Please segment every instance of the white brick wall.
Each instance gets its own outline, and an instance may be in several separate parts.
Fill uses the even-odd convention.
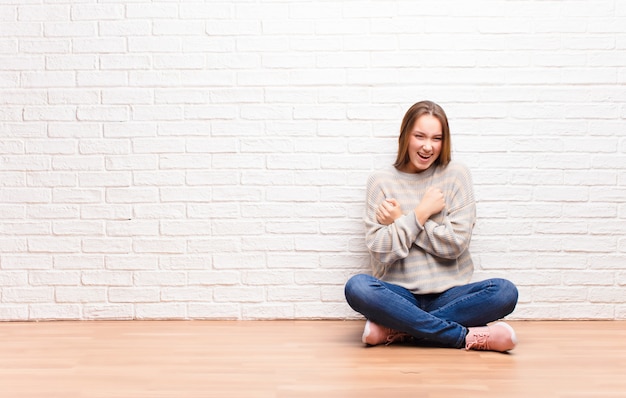
[[[475,180],[479,219],[472,247],[477,266],[476,278],[505,276],[520,286],[520,303],[512,319],[626,319],[626,0],[564,1],[498,0],[424,2],[387,0],[289,1],[140,1],[0,0],[0,320],[89,319],[231,319],[356,317],[343,300],[343,284],[349,276],[364,269],[366,258],[361,219],[366,175],[394,159],[399,122],[407,108],[417,100],[432,99],[444,106],[452,122],[454,157],[471,166]]]

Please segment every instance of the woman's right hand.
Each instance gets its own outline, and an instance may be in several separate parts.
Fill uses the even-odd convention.
[[[376,217],[378,222],[383,225],[389,225],[393,223],[396,219],[402,216],[402,211],[399,203],[394,198],[390,198],[381,203],[376,211]]]
[[[421,226],[425,224],[425,223],[431,216],[440,212],[445,208],[445,199],[441,189],[433,187],[429,187],[420,202],[414,210],[417,219]]]

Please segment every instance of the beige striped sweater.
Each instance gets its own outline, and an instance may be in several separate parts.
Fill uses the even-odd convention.
[[[474,266],[468,249],[476,217],[476,213],[471,176],[469,171],[462,163],[450,162],[447,167],[431,167],[423,172],[414,174],[400,172],[392,166],[371,174],[367,183],[367,199],[365,216],[366,232],[366,243],[370,253],[373,275],[381,280],[403,286],[415,294],[439,293],[451,287],[468,283],[472,277]],[[446,206],[443,211],[431,217],[423,226],[418,223],[413,210],[419,203],[426,190],[431,185],[443,190]],[[386,227],[377,222],[375,212],[380,203],[389,198],[396,198],[405,214]]]

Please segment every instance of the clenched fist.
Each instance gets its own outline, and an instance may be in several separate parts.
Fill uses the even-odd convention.
[[[383,225],[388,225],[394,222],[398,218],[402,215],[402,211],[398,201],[392,198],[389,198],[379,205],[376,211],[376,218],[379,223]]]
[[[429,187],[423,197],[421,201],[414,210],[418,221],[422,225],[433,215],[438,213],[442,211],[445,207],[445,199],[442,191],[438,188],[433,187]]]

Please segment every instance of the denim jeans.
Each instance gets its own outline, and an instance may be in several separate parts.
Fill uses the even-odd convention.
[[[468,327],[481,326],[510,314],[515,308],[518,297],[518,291],[514,284],[507,280],[495,278],[451,288],[441,293],[417,295],[402,287],[382,281],[370,275],[358,274],[349,279],[345,287],[345,295],[349,305],[368,319],[383,326],[406,333],[425,343],[446,347],[460,348],[464,347]]]

